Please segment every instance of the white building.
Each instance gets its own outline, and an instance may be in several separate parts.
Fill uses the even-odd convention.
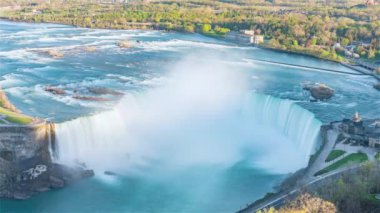
[[[256,35],[254,31],[252,30],[242,30],[238,32],[230,32],[227,34],[225,36],[226,39],[234,41],[239,43],[246,44],[256,44],[256,45],[264,42],[264,36],[262,35]]]

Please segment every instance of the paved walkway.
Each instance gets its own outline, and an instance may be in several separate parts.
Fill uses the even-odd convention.
[[[321,153],[319,154],[317,158],[311,166],[307,171],[304,177],[301,181],[301,183],[305,183],[313,179],[315,173],[319,171],[327,166],[327,164],[325,161],[325,160],[329,154],[333,149],[338,136],[338,133],[334,130],[328,130],[327,133],[326,137],[327,137],[326,143]]]
[[[275,196],[274,198],[269,201],[257,206],[252,204],[243,209],[239,210],[238,213],[255,213],[260,210],[267,208],[273,207],[277,208],[281,206],[291,198],[296,196],[304,188],[330,177],[341,174],[342,173],[346,171],[360,168],[360,167],[365,164],[361,163],[363,164],[358,164],[353,166],[345,167],[329,172],[319,176],[315,177],[302,185],[301,187],[296,187],[292,190],[287,191]]]
[[[5,124],[9,124],[11,123],[4,118],[7,116],[1,115],[0,115],[0,121]],[[1,123],[0,122],[0,124],[1,124]]]
[[[361,72],[358,72],[356,69],[355,72],[351,72],[338,70],[323,68],[319,67],[315,67],[300,65],[287,63],[272,61],[268,60],[256,59],[248,59],[251,61],[259,62],[264,63],[268,63],[272,64],[289,66],[294,67],[310,69],[315,70],[327,72],[340,73],[340,74],[357,75],[369,75],[369,74]]]

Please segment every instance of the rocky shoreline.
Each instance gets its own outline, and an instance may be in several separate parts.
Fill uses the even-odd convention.
[[[49,122],[41,121],[40,123],[29,125],[0,125],[0,198],[26,199],[36,194],[54,189],[61,188],[69,184],[84,178],[92,177],[94,172],[82,166],[71,167],[53,162],[51,150],[54,152],[55,146],[55,132],[54,124]]]
[[[53,162],[53,156],[56,149],[55,136],[55,127],[54,123],[49,122],[34,118],[34,122],[25,125],[19,124],[8,124],[6,123],[0,124],[0,198],[19,199],[27,199],[36,194],[63,187],[76,181],[94,176],[94,172],[83,165],[80,165],[71,167]],[[0,102],[2,106],[13,111],[19,112],[19,110],[9,102],[4,92],[0,88]]]

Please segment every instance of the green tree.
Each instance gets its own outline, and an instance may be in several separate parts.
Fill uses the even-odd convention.
[[[293,40],[293,45],[294,47],[298,47],[298,45],[299,45],[297,40]]]
[[[376,54],[375,50],[371,48],[368,50],[368,58],[371,59],[375,58]]]
[[[202,33],[207,33],[211,31],[211,25],[209,24],[203,24],[201,29]]]
[[[343,38],[341,42],[341,45],[346,46],[350,44],[350,40],[347,38]]]
[[[195,31],[195,28],[193,24],[186,24],[184,27],[184,31],[189,32],[191,33]]]

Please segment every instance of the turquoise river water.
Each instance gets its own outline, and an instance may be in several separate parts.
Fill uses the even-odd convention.
[[[85,29],[53,24],[35,24],[0,21],[0,83],[13,103],[26,114],[40,117],[57,123],[57,136],[58,149],[53,160],[71,165],[75,160],[84,162],[97,173],[94,178],[78,182],[63,189],[43,193],[24,201],[0,200],[0,212],[63,212],[234,212],[271,191],[290,173],[304,167],[317,145],[320,124],[352,116],[358,110],[364,118],[380,117],[380,93],[371,87],[375,82],[372,77],[324,72],[319,70],[257,62],[251,59],[258,59],[354,72],[338,64],[298,55],[294,55],[234,44],[196,34],[186,34],[156,31]],[[310,102],[310,96],[302,90],[301,84],[306,81],[326,83],[336,91],[331,100],[320,102]],[[44,91],[48,85],[65,90],[65,94],[57,95]],[[94,88],[107,88],[124,94],[101,94],[94,92]],[[64,58],[54,58],[43,52],[52,49],[63,53]],[[117,46],[119,40],[129,40],[133,48],[122,49]],[[118,176],[106,176],[103,171],[114,171]],[[87,98],[97,97],[96,101]]]

